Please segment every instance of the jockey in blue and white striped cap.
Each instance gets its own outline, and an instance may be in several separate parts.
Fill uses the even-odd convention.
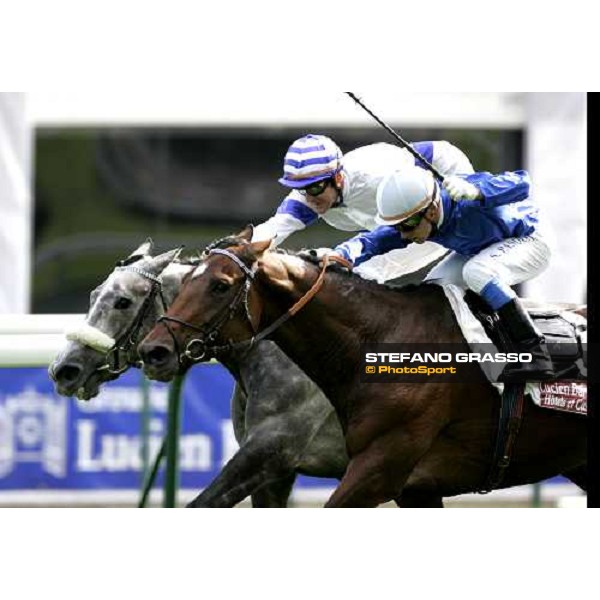
[[[418,165],[415,158],[405,149],[388,143],[377,143],[353,149],[343,153],[334,141],[325,135],[311,133],[296,140],[289,146],[284,162],[284,174],[278,181],[287,188],[287,194],[271,217],[254,228],[252,242],[271,239],[274,246],[279,245],[292,234],[314,224],[321,219],[338,230],[347,231],[374,230],[377,226],[375,219],[377,213],[376,196],[378,185],[385,176],[405,167]],[[445,140],[415,142],[414,147],[446,177],[458,173],[473,173],[473,168],[467,156],[458,148]],[[446,251],[436,244],[425,243],[415,250],[416,246],[403,250],[401,262],[395,262],[386,279],[398,278],[408,270],[407,260],[410,255],[411,270],[418,270],[426,261],[425,255],[437,255],[428,262],[438,259]]]
[[[313,183],[333,177],[341,168],[342,151],[328,136],[309,134],[294,141],[290,146],[284,158],[284,176],[278,180],[283,185],[290,188],[303,188]]]

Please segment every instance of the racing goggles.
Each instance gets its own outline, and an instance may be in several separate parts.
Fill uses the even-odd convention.
[[[313,197],[318,196],[323,193],[328,186],[331,181],[331,177],[327,179],[321,180],[310,184],[305,187],[298,190],[303,196],[309,195]]]
[[[397,229],[403,232],[409,232],[413,231],[417,227],[418,227],[427,211],[430,205],[401,222],[396,225]]]

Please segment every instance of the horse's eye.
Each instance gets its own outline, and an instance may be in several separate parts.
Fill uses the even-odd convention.
[[[222,294],[226,292],[230,289],[230,285],[229,284],[219,280],[213,282],[211,287],[213,292],[220,294]]]
[[[114,309],[126,309],[130,307],[132,303],[133,302],[129,299],[124,297],[120,297],[115,301],[114,305]]]

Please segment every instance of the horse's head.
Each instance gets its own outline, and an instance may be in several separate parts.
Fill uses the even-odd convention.
[[[115,378],[138,360],[136,349],[137,342],[150,329],[158,315],[167,309],[161,305],[171,300],[178,290],[183,274],[178,270],[174,270],[168,286],[163,282],[164,270],[179,253],[179,248],[152,258],[152,241],[148,239],[125,260],[120,262],[108,278],[91,292],[89,309],[84,326],[67,334],[68,343],[51,364],[48,371],[58,393],[65,396],[75,396],[87,400],[97,395],[101,384]]]
[[[205,250],[202,261],[185,279],[178,295],[169,309],[139,346],[139,354],[144,363],[144,369],[148,377],[162,381],[170,380],[179,370],[183,359],[197,361],[209,358],[211,350],[230,341],[247,340],[257,328],[261,310],[256,305],[256,296],[250,293],[257,262],[271,241],[251,243],[252,228],[248,227],[239,234],[213,243]]]

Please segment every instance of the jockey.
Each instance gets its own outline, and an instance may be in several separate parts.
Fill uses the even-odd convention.
[[[498,315],[500,322],[514,347],[533,355],[532,363],[507,363],[501,380],[544,379],[552,377],[553,367],[544,339],[523,307],[511,286],[535,277],[548,266],[551,250],[538,220],[538,207],[530,200],[530,180],[527,171],[506,172],[498,175],[482,172],[464,176],[452,176],[445,179],[443,188],[435,181],[431,173],[423,169],[409,168],[387,175],[377,189],[377,222],[382,226],[370,232],[362,233],[336,247],[335,251],[356,266],[376,255],[429,240],[454,251],[431,270],[425,281],[455,284],[472,290],[482,297]]]
[[[278,181],[291,190],[272,217],[254,228],[252,242],[273,239],[272,246],[277,246],[293,233],[317,222],[320,217],[334,228],[345,231],[374,230],[378,225],[375,220],[377,187],[385,176],[404,167],[422,166],[407,150],[387,143],[378,143],[357,148],[343,155],[336,143],[326,136],[310,134],[293,141],[284,158],[283,175]],[[473,173],[473,167],[463,152],[446,141],[418,142],[412,145],[445,176],[461,173],[468,174]],[[405,253],[410,259],[430,262],[442,255],[440,247],[427,243],[425,247],[413,248],[411,253]],[[397,264],[393,268],[397,271],[407,267]],[[385,278],[397,277],[403,273],[398,272]],[[325,252],[331,249],[320,249]]]

